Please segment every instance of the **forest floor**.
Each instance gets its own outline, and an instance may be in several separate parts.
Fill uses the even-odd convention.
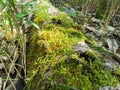
[[[95,18],[94,13],[89,13],[85,14],[77,10],[72,7],[63,6],[59,5],[57,7],[52,3],[43,0],[38,3],[34,8],[40,8],[31,16],[34,16],[33,20],[34,24],[33,26],[25,25],[25,27],[30,27],[30,30],[26,31],[25,36],[26,34],[26,49],[27,71],[26,78],[21,78],[18,71],[20,71],[20,75],[22,73],[21,66],[17,64],[21,64],[21,60],[20,55],[12,52],[17,52],[20,50],[14,44],[9,41],[10,38],[8,33],[5,37],[7,37],[9,42],[2,40],[0,45],[2,45],[4,50],[8,53],[1,57],[0,68],[0,85],[6,81],[6,77],[8,82],[11,76],[13,83],[11,81],[6,83],[6,90],[14,90],[12,85],[14,84],[16,88],[18,86],[17,90],[22,90],[24,87],[24,90],[116,90],[120,89],[120,45],[120,8],[116,13],[107,26],[106,21]],[[10,52],[11,58],[14,54],[16,57],[12,59],[16,62],[12,63],[8,58]],[[10,76],[5,74],[8,69]],[[4,69],[3,63],[7,67]]]

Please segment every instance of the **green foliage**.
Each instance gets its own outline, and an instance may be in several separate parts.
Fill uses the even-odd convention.
[[[9,88],[16,90],[16,86],[15,83],[16,82],[19,83],[20,83],[18,79],[26,77],[26,36],[23,31],[25,29],[22,27],[23,23],[23,17],[24,17],[28,14],[27,12],[23,12],[26,10],[22,8],[22,4],[24,4],[20,1],[19,3],[19,0],[0,0],[0,27],[2,27],[1,31],[0,32],[1,36],[0,34],[0,60],[1,58],[0,62],[3,66],[4,65],[3,71],[6,71],[1,74],[1,78],[3,78],[2,75],[3,74],[5,79],[6,77],[7,79],[4,82],[4,87],[1,87],[5,90],[7,90]],[[3,58],[3,56],[7,58],[5,63]],[[23,72],[21,76],[21,71],[25,72],[23,76]],[[29,13],[30,14],[30,10],[27,10]],[[8,78],[9,76],[9,80],[7,80]],[[30,6],[29,8],[31,8]],[[28,9],[27,7],[26,9]],[[24,65],[23,63],[24,61]],[[17,67],[16,65],[17,63]],[[24,66],[24,70],[23,68]],[[10,80],[10,82],[8,81]],[[24,20],[25,22],[25,19]],[[21,89],[21,86],[20,87]]]

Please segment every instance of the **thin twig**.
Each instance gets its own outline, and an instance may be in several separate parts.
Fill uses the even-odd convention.
[[[4,65],[4,69],[7,76],[7,78],[4,84],[3,90],[5,90],[5,87],[8,80],[10,80],[12,87],[13,85],[14,90],[16,90],[15,86],[9,75],[11,73],[9,72],[8,74],[7,68],[6,70],[5,65],[2,59],[1,60],[2,64]],[[10,67],[10,69],[11,69],[11,68]],[[9,71],[10,71],[10,70],[9,69]]]

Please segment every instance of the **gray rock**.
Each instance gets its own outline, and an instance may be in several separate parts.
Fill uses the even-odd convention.
[[[99,90],[114,90],[114,87],[110,86],[103,86],[105,87],[100,87]]]
[[[48,9],[48,13],[51,15],[55,15],[59,12],[58,11],[55,7],[51,7]]]
[[[85,53],[85,51],[89,50],[89,46],[83,41],[81,42],[77,42],[77,43],[74,47],[73,45],[73,50],[77,52]]]
[[[116,40],[114,39],[110,39],[108,37],[106,41],[109,48],[109,50],[110,50],[114,53],[116,53],[117,49],[119,48]]]
[[[105,56],[106,60],[105,64],[104,62],[105,68],[107,70],[114,69],[112,70],[119,68],[120,68],[120,66],[119,62],[115,61],[113,57],[111,57],[109,55]]]
[[[103,86],[102,88],[102,86],[98,89],[101,90],[120,90],[120,86],[119,83],[116,87],[110,86]]]

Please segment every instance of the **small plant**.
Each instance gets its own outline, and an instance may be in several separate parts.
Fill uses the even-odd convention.
[[[26,76],[26,36],[25,32],[26,32],[24,27],[23,27],[25,23],[22,22],[25,21],[28,23],[26,24],[30,23],[26,21],[30,21],[27,17],[28,14],[32,13],[31,6],[33,5],[30,1],[29,3],[27,2],[24,3],[24,2],[17,0],[1,0],[0,3],[0,17],[1,23],[0,21],[0,26],[2,30],[0,30],[0,34],[2,38],[0,38],[0,64],[1,62],[4,67],[3,66],[3,70],[5,73],[4,77],[6,78],[3,84],[3,89],[5,90],[11,88],[12,90],[16,90],[18,88],[15,82],[20,83],[18,79],[23,80],[23,83],[20,85],[24,84],[24,83],[24,79]],[[31,20],[32,23],[33,24],[36,26],[37,25],[32,22]],[[20,88],[22,89],[24,86],[24,85]],[[23,73],[22,71],[23,69]],[[23,74],[24,72],[24,76]],[[30,10],[27,10],[28,9]]]

